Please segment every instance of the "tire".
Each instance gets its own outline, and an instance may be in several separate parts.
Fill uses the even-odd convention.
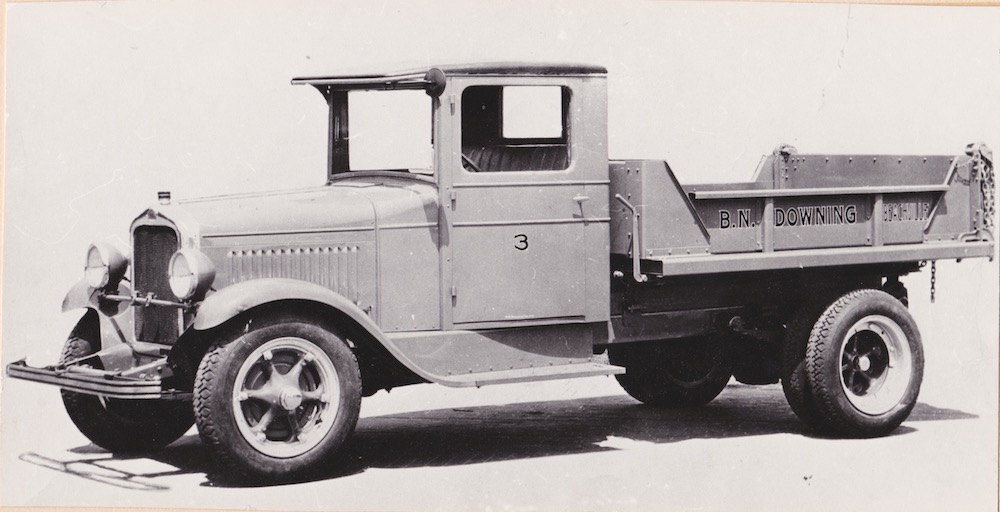
[[[738,382],[749,385],[767,385],[777,383],[780,379],[780,344],[767,340],[762,340],[747,336],[734,334],[727,337],[726,348],[729,365],[733,378]]]
[[[889,278],[882,287],[881,290],[892,296],[901,302],[904,307],[909,307],[908,291],[904,285],[896,278]]]
[[[67,413],[80,432],[96,445],[115,453],[150,451],[166,446],[181,437],[194,423],[193,412],[190,402],[155,400],[132,400],[114,399],[62,390],[61,395]],[[60,359],[60,363],[82,358],[96,352],[96,344],[78,337],[70,337],[65,344]],[[100,361],[87,365],[100,369]]]
[[[200,434],[226,472],[236,471],[238,477],[262,478],[269,481],[297,478],[310,474],[323,467],[344,444],[354,429],[358,419],[361,397],[361,380],[359,367],[354,355],[339,335],[301,320],[282,319],[246,332],[234,339],[220,341],[211,347],[198,368],[195,385],[194,409]]]
[[[806,353],[811,331],[823,311],[824,305],[808,304],[799,308],[787,324],[782,344],[781,363],[781,385],[788,404],[796,416],[810,429],[821,430],[824,422],[810,391],[806,371]]]
[[[722,343],[702,338],[609,347],[609,363],[626,367],[626,374],[615,375],[619,384],[632,397],[646,404],[672,408],[695,407],[707,404],[719,395],[726,386],[731,376]]]
[[[873,437],[886,435],[898,427],[909,415],[916,403],[923,375],[923,356],[921,340],[915,321],[900,301],[882,291],[866,289],[852,292],[842,297],[827,308],[811,332],[806,355],[806,374],[815,404],[829,430],[833,433],[849,437]]]

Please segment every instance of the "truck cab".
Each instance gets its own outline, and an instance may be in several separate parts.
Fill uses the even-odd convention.
[[[312,84],[324,93],[331,110],[330,183],[359,178],[350,168],[349,92],[338,87],[375,87],[396,90],[434,81],[431,93],[433,164],[428,180],[435,184],[440,206],[430,223],[415,229],[434,232],[438,243],[426,250],[435,254],[439,264],[432,270],[424,261],[418,264],[399,262],[408,272],[397,277],[408,282],[420,273],[430,286],[420,286],[423,295],[435,287],[438,292],[420,313],[436,317],[433,326],[444,330],[596,322],[607,321],[608,213],[608,174],[606,140],[606,70],[595,66],[510,64],[442,67],[423,73],[376,77],[368,84],[354,84],[351,78],[324,77],[295,79],[293,83]],[[387,308],[402,307],[404,317],[414,314],[408,300],[386,301]],[[395,280],[384,282],[382,293],[392,294],[401,284]],[[389,331],[413,329],[391,325],[397,316],[390,311],[391,322],[380,327]],[[387,238],[382,246],[394,255],[396,240]]]

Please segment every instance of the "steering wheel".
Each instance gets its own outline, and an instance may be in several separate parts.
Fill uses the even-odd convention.
[[[461,155],[463,161],[469,165],[475,172],[483,172],[475,162],[471,160],[468,156],[463,153]]]

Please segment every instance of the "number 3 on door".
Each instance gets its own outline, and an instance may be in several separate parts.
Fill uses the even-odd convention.
[[[527,236],[523,234],[515,235],[515,242],[514,247],[518,250],[522,251],[527,249],[529,245],[527,240]]]

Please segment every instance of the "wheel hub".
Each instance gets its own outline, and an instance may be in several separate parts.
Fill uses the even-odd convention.
[[[300,406],[303,400],[303,396],[300,389],[293,387],[287,387],[280,392],[279,399],[280,405],[286,410],[291,411]]]
[[[859,357],[855,361],[855,365],[857,369],[863,372],[867,372],[871,367],[871,361],[868,356],[864,355]]]

